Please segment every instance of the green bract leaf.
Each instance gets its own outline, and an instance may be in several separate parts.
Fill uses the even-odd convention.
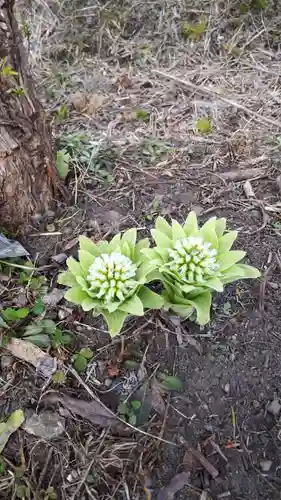
[[[173,220],[172,221],[172,236],[174,243],[176,240],[180,240],[186,237],[186,236],[185,232],[183,228],[177,221]]]
[[[66,263],[68,267],[71,272],[75,277],[79,276],[83,276],[82,270],[80,264],[72,257],[71,257],[67,259]]]
[[[110,335],[113,337],[120,333],[121,330],[123,326],[125,320],[128,315],[128,313],[118,310],[112,313],[111,313],[104,311],[102,311],[102,315],[103,315],[108,325]]]
[[[141,287],[138,293],[138,296],[142,303],[144,308],[147,309],[161,309],[162,306],[163,308],[164,300],[160,295],[159,295],[147,288],[148,287],[142,286],[144,287]]]
[[[132,228],[124,233],[121,239],[122,243],[125,242],[126,242],[133,247],[135,247],[136,243],[137,232],[135,228]]]
[[[95,257],[100,255],[100,250],[96,244],[90,239],[85,236],[80,236],[79,239],[80,246],[80,250],[86,251]]]
[[[65,295],[65,299],[78,305],[82,305],[83,301],[88,298],[88,295],[81,287],[77,286],[75,287],[73,287],[66,292]]]
[[[220,272],[224,271],[228,269],[235,264],[244,258],[247,252],[234,250],[235,251],[230,251],[222,255],[219,262],[220,262]]]
[[[94,258],[92,254],[86,251],[82,250],[80,250],[79,253],[79,259],[82,270],[84,271],[86,276],[88,275],[88,272],[90,267],[93,263],[94,262]],[[85,286],[87,286],[86,283],[85,281]]]
[[[167,236],[163,233],[157,230],[152,229],[151,232],[153,238],[158,246],[164,248],[171,248],[172,244],[172,240]]]
[[[65,272],[60,273],[57,280],[58,284],[69,286],[75,286],[77,285],[76,278],[73,273],[69,271],[65,271]]]
[[[169,238],[171,239],[172,237],[172,228],[164,218],[159,216],[156,220],[155,227],[157,231],[159,231],[164,234]]]
[[[140,316],[142,316],[144,313],[143,305],[141,300],[140,299],[137,295],[134,295],[127,301],[120,305],[120,311],[123,311],[133,315]]]
[[[198,229],[197,217],[195,212],[190,212],[186,220],[184,225],[184,229],[186,236],[189,236],[194,234],[197,233]]]

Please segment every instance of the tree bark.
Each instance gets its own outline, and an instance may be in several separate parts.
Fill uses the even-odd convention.
[[[27,56],[14,13],[14,0],[0,0],[0,227],[22,233],[27,231],[31,215],[41,213],[51,206],[52,198],[52,190],[55,186],[55,163],[52,148],[51,130],[47,123],[45,113],[35,94],[33,83],[29,74]]]

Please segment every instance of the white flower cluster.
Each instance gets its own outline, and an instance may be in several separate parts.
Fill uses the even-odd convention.
[[[107,303],[115,301],[123,301],[128,293],[133,289],[136,284],[135,278],[137,270],[137,266],[131,261],[131,259],[118,252],[114,252],[111,254],[103,254],[96,258],[89,269],[88,280],[90,283],[90,290],[95,293],[96,298],[104,300]]]
[[[218,268],[218,265],[216,261],[217,251],[213,249],[210,243],[204,241],[202,237],[193,236],[176,241],[173,249],[169,249],[169,253],[170,259],[167,266],[173,271],[178,272],[183,280],[189,282],[189,283],[200,282],[216,272]]]

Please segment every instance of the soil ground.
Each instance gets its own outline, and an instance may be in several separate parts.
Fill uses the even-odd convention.
[[[80,163],[78,153],[65,184],[66,197],[58,202],[57,211],[36,219],[31,235],[24,242],[40,266],[51,264],[54,254],[77,254],[76,236],[84,233],[96,240],[110,237],[120,230],[133,226],[146,236],[158,214],[183,221],[190,210],[195,210],[202,222],[212,215],[227,217],[228,228],[239,229],[237,247],[246,249],[248,262],[261,269],[262,280],[231,284],[220,296],[214,296],[211,324],[202,329],[190,322],[184,322],[179,329],[166,315],[152,314],[126,324],[124,334],[111,342],[104,325],[63,302],[58,306],[68,314],[58,316],[62,326],[75,333],[75,346],[53,353],[68,367],[72,353],[82,347],[91,347],[95,355],[87,373],[79,380],[69,372],[66,382],[59,388],[35,378],[33,369],[27,364],[15,363],[1,372],[1,411],[4,416],[17,407],[39,411],[45,406],[53,410],[63,406],[47,398],[54,392],[90,401],[95,394],[115,413],[123,396],[142,400],[145,415],[138,431],[126,435],[90,424],[87,418],[75,417],[64,408],[66,431],[60,438],[49,441],[31,436],[22,430],[12,436],[3,453],[12,468],[25,462],[25,482],[30,486],[31,498],[48,500],[47,487],[53,486],[59,499],[143,499],[276,500],[281,498],[281,423],[279,419],[281,331],[280,298],[281,258],[279,254],[281,232],[280,173],[281,93],[280,88],[280,29],[279,2],[199,1],[192,2],[176,0],[119,2],[34,2],[30,21],[31,33],[29,43],[34,76],[52,122],[57,144],[64,136],[85,134],[98,143],[102,152],[92,172]],[[158,393],[153,389],[158,370],[176,376],[183,382],[183,389]],[[189,483],[169,496],[162,489],[182,470],[190,473]],[[186,451],[191,447],[200,450],[219,473],[215,479]],[[0,494],[1,498],[15,498],[15,483],[7,480]],[[197,119],[208,118],[211,129],[204,134],[197,130]],[[61,266],[57,264],[46,274],[52,288]],[[203,34],[191,28],[205,22]],[[49,315],[56,320],[58,308],[50,308]],[[1,302],[4,308],[9,301],[3,292]],[[274,400],[277,410],[273,415],[270,405]],[[63,104],[68,111],[61,117]]]

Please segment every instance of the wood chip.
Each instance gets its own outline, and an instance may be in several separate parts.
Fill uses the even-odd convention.
[[[240,170],[236,170],[227,172],[219,173],[220,177],[224,180],[230,181],[237,182],[250,179],[260,178],[265,176],[266,174],[266,169],[264,168],[250,168],[248,169]]]
[[[249,180],[248,180],[244,183],[243,187],[245,194],[247,198],[255,198],[255,194],[253,190],[252,186]]]
[[[189,448],[191,452],[194,456],[201,464],[207,471],[214,480],[219,474],[218,470],[211,464],[201,452],[193,448]]]

